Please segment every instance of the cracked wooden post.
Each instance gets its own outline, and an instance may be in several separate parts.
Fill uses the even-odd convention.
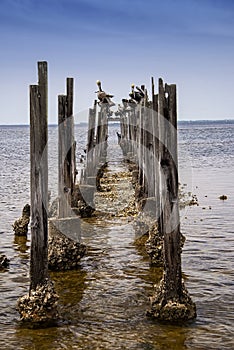
[[[139,174],[138,183],[139,189],[138,198],[136,199],[140,200],[144,198],[144,188],[145,182],[144,175],[144,166],[143,162],[144,146],[144,106],[143,108],[140,104],[139,109],[140,109],[139,118],[139,130],[138,149],[138,154]]]
[[[158,230],[160,233],[160,214],[161,210],[160,197],[160,174],[159,153],[159,115],[158,98],[158,94],[155,94],[155,89],[154,80],[152,77],[152,120],[153,125],[152,127],[153,133],[153,137],[154,159],[154,180],[155,184],[154,187],[155,191],[156,209],[156,217]]]
[[[166,295],[166,300],[178,298],[181,294],[182,290],[181,250],[181,239],[179,214],[178,195],[178,171],[177,148],[177,129],[176,106],[176,86],[171,84],[170,88],[166,85],[165,93],[170,94],[166,100],[167,106],[167,111],[164,123],[164,154],[161,160],[161,165],[163,174],[165,181],[164,204],[163,213],[163,226],[162,226],[164,238],[164,283]]]
[[[59,218],[65,218],[69,216],[70,212],[69,208],[71,187],[70,187],[70,175],[69,173],[70,167],[67,160],[68,144],[68,133],[66,113],[67,103],[67,95],[59,95],[58,98],[58,192],[59,196],[58,215]]]
[[[58,186],[59,198],[58,214],[59,218],[63,218],[68,217],[72,215],[71,206],[71,200],[75,184],[76,167],[75,162],[75,155],[74,128],[73,105],[73,78],[66,78],[66,95],[59,95],[58,98],[58,174],[59,182]]]
[[[160,148],[161,184],[161,202],[162,208],[161,223],[161,229],[163,237],[164,272],[160,285],[156,290],[155,294],[151,300],[151,310],[149,314],[156,318],[169,321],[194,319],[196,316],[196,306],[192,301],[182,281],[181,256],[182,242],[180,228],[178,193],[178,171],[177,148],[177,128],[176,93],[176,85],[168,85],[164,86],[162,79],[159,79],[159,101],[160,125]]]
[[[146,181],[145,190],[148,197],[154,197],[155,195],[155,172],[152,170],[155,169],[155,165],[153,141],[154,141],[153,134],[153,121],[152,110],[148,108],[145,108],[144,127],[144,147],[145,153],[144,151],[145,171]]]
[[[87,138],[86,157],[86,164],[87,184],[94,184],[96,183],[95,170],[95,135],[96,115],[96,110],[97,102],[95,99],[94,103],[94,107],[89,109],[88,130]]]
[[[101,134],[101,118],[102,116],[100,111],[99,110],[97,117],[96,135],[96,142],[95,153],[96,165],[98,165],[100,158],[100,150]]]
[[[31,177],[30,181],[31,189],[31,236],[30,259],[30,286],[28,294],[18,299],[17,304],[17,308],[23,321],[35,322],[37,323],[53,321],[57,318],[58,314],[57,309],[57,301],[58,297],[54,290],[53,282],[49,279],[48,270],[48,216],[47,212],[48,208],[48,152],[47,148],[48,136],[48,96],[47,73],[47,62],[38,62],[38,74],[39,80],[37,85],[30,85],[30,173]]]
[[[71,195],[73,194],[74,186],[75,186],[76,174],[76,162],[75,151],[74,130],[74,124],[73,107],[74,85],[74,79],[72,78],[67,78],[66,81],[66,93],[67,99],[66,104],[67,102],[66,115],[67,120],[68,136],[68,148],[69,148],[66,156],[67,166],[67,187],[71,189]],[[70,146],[69,144],[70,141]]]
[[[165,141],[166,143],[165,136],[165,120],[166,116],[165,115],[166,111],[165,106],[165,94],[163,80],[159,77],[158,84],[158,134],[159,138],[158,147],[159,172],[160,201],[159,220],[158,219],[160,233],[161,232],[163,235],[163,229],[164,225],[163,220],[164,202],[165,194],[165,179],[164,177],[162,165],[164,161],[165,151],[165,146],[166,148]]]
[[[31,175],[31,243],[30,266],[30,290],[34,289],[35,290],[37,286],[43,283],[48,276],[48,262],[47,258],[48,244],[48,220],[47,216],[48,196],[48,152],[47,148],[48,136],[48,129],[47,84],[47,62],[38,62],[38,76],[39,78],[38,85],[30,85],[30,153]]]
[[[159,139],[158,120],[158,96],[155,92],[154,79],[152,76],[152,104],[151,108],[152,112],[152,130],[153,138],[154,158],[154,164],[155,172],[154,176],[155,186],[155,197],[157,198],[158,187],[157,184],[159,185],[159,172],[157,164],[158,162],[158,157]]]

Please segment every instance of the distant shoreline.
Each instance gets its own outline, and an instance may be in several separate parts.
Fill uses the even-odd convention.
[[[196,124],[225,124],[234,124],[234,119],[220,119],[214,120],[208,119],[206,120],[178,120],[178,125],[189,124],[191,125]],[[29,127],[29,124],[0,124],[0,127]],[[86,122],[79,122],[81,123],[76,123],[75,126],[88,126],[88,123]],[[54,123],[47,125],[50,127],[57,127],[57,124],[52,124]],[[117,123],[111,123],[112,125]]]

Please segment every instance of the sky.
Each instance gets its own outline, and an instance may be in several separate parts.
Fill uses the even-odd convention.
[[[178,102],[178,120],[234,119],[234,0],[227,0],[107,0],[0,0],[0,62],[0,93],[1,99],[0,124],[29,124],[29,84],[37,84],[37,61],[48,61],[49,111],[49,123],[57,123],[57,95],[65,93],[66,77],[73,77],[75,86],[74,114],[77,122],[85,120],[87,115],[87,109],[91,107],[96,96],[96,80],[101,80],[103,89],[114,95],[113,101],[118,103],[129,95],[131,83],[138,85],[145,84],[149,91],[152,75],[156,81],[161,77],[167,84],[177,84]]]

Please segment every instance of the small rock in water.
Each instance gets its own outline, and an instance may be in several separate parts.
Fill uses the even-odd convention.
[[[221,200],[227,200],[228,197],[226,195],[222,195],[218,198]]]
[[[15,221],[13,225],[12,226],[15,233],[15,235],[20,236],[27,236],[28,229],[28,225],[30,220],[30,205],[28,204],[26,204],[23,209],[22,213],[22,217]]]
[[[0,270],[7,268],[9,265],[9,259],[5,256],[7,255],[0,255]]]

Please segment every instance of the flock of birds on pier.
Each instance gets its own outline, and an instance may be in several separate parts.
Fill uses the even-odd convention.
[[[114,113],[116,117],[119,116],[123,115],[125,112],[130,111],[143,101],[146,95],[146,93],[143,89],[139,87],[134,84],[131,85],[131,90],[129,94],[129,98],[123,98],[122,100],[122,104],[118,104],[118,108],[116,112],[113,112],[110,108],[116,105],[111,99],[115,96],[114,95],[107,93],[102,89],[102,85],[100,80],[97,80],[96,85],[97,83],[98,89],[98,90],[94,92],[97,94],[98,101],[98,105],[101,106],[105,106],[106,108],[106,112],[108,117],[111,117]],[[83,163],[85,161],[86,157],[85,155],[80,155],[80,163]],[[118,139],[120,139],[121,135],[117,132]],[[84,150],[84,153],[86,153],[86,150]]]
[[[132,84],[131,87],[131,92],[129,93],[129,97],[131,97],[127,99],[125,98],[122,99],[122,105],[118,103],[118,109],[115,113],[116,117],[122,115],[125,111],[129,111],[133,108],[138,104],[142,102],[142,101],[145,97],[145,91],[139,87]],[[111,107],[115,106],[115,103],[111,100],[114,96],[114,95],[106,93],[102,88],[102,86],[101,81],[97,80],[97,82],[98,90],[96,91],[97,95],[98,101],[99,106],[105,105],[107,108],[107,115],[110,116],[114,113],[110,110],[110,106]]]

